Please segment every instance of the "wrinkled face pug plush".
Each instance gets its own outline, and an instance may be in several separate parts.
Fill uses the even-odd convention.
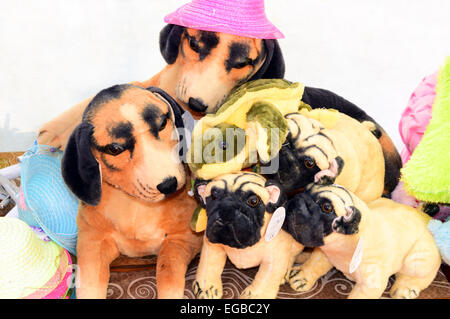
[[[383,153],[380,143],[367,127],[354,119],[342,113],[331,110],[319,109],[310,111],[303,109],[298,112],[286,115],[289,133],[287,137],[287,142],[281,149],[275,161],[279,161],[279,168],[277,172],[266,177],[276,180],[284,187],[287,192],[300,189],[313,182],[320,183],[330,183],[335,182],[347,188],[363,200],[367,202],[381,197],[383,192],[385,177],[385,169]]]
[[[433,238],[427,227],[429,216],[411,207],[383,198],[366,204],[353,193],[340,185],[322,185],[312,184],[302,193],[290,199],[286,205],[286,218],[283,228],[302,244],[309,247],[319,247],[329,261],[348,278],[356,283],[348,298],[380,298],[386,288],[390,276],[395,274],[396,279],[390,291],[391,296],[395,298],[414,298],[433,281],[442,262]],[[316,271],[316,267],[321,267],[319,259],[319,265],[314,261],[301,269],[294,267],[288,276],[292,289],[303,291],[305,285],[312,286],[315,282],[308,282],[309,278],[304,274]]]
[[[222,298],[222,285],[221,276],[227,257],[237,268],[249,268],[259,266],[259,270],[250,286],[243,291],[241,298],[275,298],[285,275],[297,255],[303,250],[303,246],[298,243],[286,232],[280,231],[284,218],[284,209],[274,210],[284,202],[285,198],[280,187],[259,175],[248,172],[223,175],[215,178],[208,183],[200,183],[196,185],[198,196],[207,213],[207,224],[196,279],[193,285],[194,292],[197,298]]]

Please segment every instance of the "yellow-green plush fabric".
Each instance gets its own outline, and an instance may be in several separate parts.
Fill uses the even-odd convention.
[[[432,108],[432,117],[427,127],[422,139],[413,153],[410,159],[402,170],[402,176],[407,192],[414,196],[421,201],[440,203],[450,203],[450,55],[439,72],[436,90],[436,98]]]

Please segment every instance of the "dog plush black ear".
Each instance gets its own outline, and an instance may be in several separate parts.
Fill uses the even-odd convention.
[[[147,90],[158,95],[170,105],[174,116],[174,119],[176,128],[184,128],[184,124],[182,116],[185,111],[181,108],[181,107],[168,93],[161,89],[157,87],[148,87]]]
[[[93,155],[91,149],[91,137],[93,130],[93,126],[85,122],[81,122],[73,132],[70,137],[63,155],[61,164],[62,170],[62,176],[65,182],[74,194],[81,200],[89,205],[96,206],[100,202],[101,194],[101,177],[99,164]]]
[[[194,192],[195,198],[199,201],[201,206],[206,209],[206,201],[204,192],[205,192],[206,187],[209,182],[208,180],[205,180],[197,178],[194,182]]]
[[[161,89],[157,87],[149,87],[146,89],[151,92],[156,94],[159,98],[167,102],[170,106],[172,110],[173,118],[175,126],[177,131],[179,144],[179,155],[182,161],[186,163],[187,147],[185,136],[185,132],[183,131],[184,127],[183,115],[185,111],[181,107],[168,93]]]
[[[159,41],[160,47],[160,51],[163,57],[168,64],[173,64],[176,60],[178,56],[181,37],[184,30],[184,27],[172,24],[168,24],[161,30],[160,35]]]
[[[278,208],[284,205],[287,200],[287,196],[281,185],[277,182],[273,180],[267,180],[265,186],[265,187],[269,192],[272,195],[271,189],[275,188],[276,192],[280,191],[279,192],[278,199],[277,197],[276,202],[272,202],[270,200],[266,206],[266,211],[270,213],[272,213]]]
[[[280,78],[280,79],[284,78],[285,70],[285,64],[283,56],[281,49],[277,40],[271,39],[263,40],[265,48],[266,54],[265,60],[263,64],[260,68],[253,76],[250,80],[265,79],[271,79]]]
[[[336,217],[332,224],[332,228],[335,232],[347,235],[349,235],[357,233],[359,229],[359,224],[361,220],[361,213],[356,207],[352,206],[346,207],[347,214],[344,216]]]

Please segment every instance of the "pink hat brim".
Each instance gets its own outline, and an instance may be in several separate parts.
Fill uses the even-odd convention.
[[[169,24],[173,24],[199,30],[226,33],[250,38],[269,39],[281,39],[285,37],[267,18],[263,10],[259,10],[254,14],[250,15],[234,8],[229,6],[220,5],[221,0],[216,1],[209,1],[210,5],[204,1],[200,6],[194,2],[184,5],[164,18],[164,21]]]

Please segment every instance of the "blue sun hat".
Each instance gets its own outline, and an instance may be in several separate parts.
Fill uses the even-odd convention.
[[[63,152],[50,146],[40,145],[35,142],[33,146],[24,154],[21,163],[21,189],[17,202],[19,218],[31,226],[40,227],[51,239],[74,255],[76,255],[77,230],[76,219],[78,209],[79,201],[66,185],[62,177],[61,170],[61,161]]]

